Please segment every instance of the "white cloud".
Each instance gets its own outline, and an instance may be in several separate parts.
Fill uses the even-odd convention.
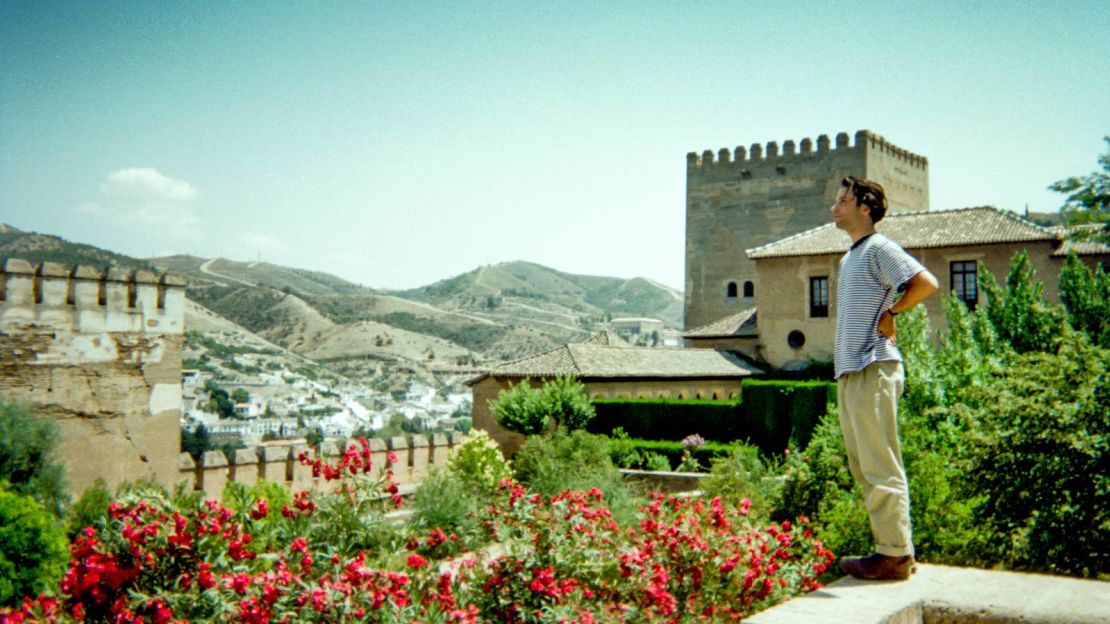
[[[172,178],[150,167],[123,168],[109,173],[99,188],[99,196],[96,200],[83,203],[74,210],[79,213],[110,221],[116,226],[143,231],[143,235],[155,240],[166,238],[182,241],[197,241],[200,237],[200,221],[193,205],[200,195],[199,191],[188,182]]]
[[[100,190],[106,197],[128,200],[147,201],[190,202],[196,199],[200,193],[187,182],[171,178],[152,168],[125,168],[110,173],[102,184]]]

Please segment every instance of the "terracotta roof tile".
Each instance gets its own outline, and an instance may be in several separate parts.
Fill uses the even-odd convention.
[[[953,210],[891,214],[877,224],[876,229],[907,249],[914,249],[1004,243],[1060,240],[1060,234],[1052,229],[1033,224],[1010,212],[988,206]],[[846,235],[836,229],[834,224],[829,223],[754,249],[747,250],[748,257],[753,259],[842,253],[848,250],[850,241]],[[1093,251],[1088,253],[1106,253],[1106,251]]]
[[[757,316],[757,308],[753,307],[736,314],[731,315],[717,321],[690,330],[682,334],[684,338],[738,337],[758,337]]]
[[[583,378],[660,377],[667,378],[743,377],[764,372],[731,353],[707,349],[619,347],[591,344],[568,344],[551,351],[501,365],[491,370],[487,376],[504,377],[549,377],[568,375]]]

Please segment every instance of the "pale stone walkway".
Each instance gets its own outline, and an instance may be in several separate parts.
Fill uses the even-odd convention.
[[[1110,583],[1064,577],[918,564],[916,574],[906,582],[864,582],[849,578],[842,579],[823,589],[755,615],[745,621],[753,624],[965,624],[1105,624],[1110,622]]]

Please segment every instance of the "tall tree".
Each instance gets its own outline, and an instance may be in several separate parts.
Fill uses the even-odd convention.
[[[1068,225],[1077,225],[1101,223],[1101,226],[1078,232],[1076,236],[1080,238],[1088,238],[1110,244],[1110,151],[1098,157],[1098,163],[1101,170],[1082,177],[1072,177],[1055,182],[1049,188],[1054,191],[1069,194],[1060,210],[1066,215]],[[1110,147],[1110,135],[1103,138]]]
[[[1004,287],[998,283],[992,274],[984,269],[981,284],[987,296],[987,317],[1000,339],[1011,344],[1017,353],[1025,353],[1030,351],[1053,352],[1065,325],[1064,310],[1048,302],[1044,294],[1044,286],[1037,278],[1027,251],[1023,250],[1013,256],[1010,263],[1010,270]]]
[[[1087,334],[1091,341],[1105,348],[1110,348],[1110,276],[1098,264],[1093,272],[1077,258],[1074,253],[1069,253],[1060,274],[1059,283],[1060,298],[1066,309],[1069,323],[1076,329]]]

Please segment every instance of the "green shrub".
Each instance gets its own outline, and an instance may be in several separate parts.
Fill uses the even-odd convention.
[[[497,443],[483,430],[474,430],[452,454],[448,462],[448,470],[456,477],[478,492],[488,495],[495,493],[500,482],[511,475],[509,465],[503,457]]]
[[[1110,475],[1106,469],[1108,459],[1107,442],[1110,438],[1110,352],[1092,346],[1083,334],[1071,331],[1061,341],[1059,353],[1029,353],[1011,358],[992,384],[972,390],[984,407],[971,413],[975,423],[973,443],[967,446],[971,464],[963,487],[983,495],[975,511],[990,531],[989,556],[1012,567],[1091,577],[1110,572]]]
[[[506,429],[528,436],[544,433],[554,426],[561,426],[571,430],[584,428],[595,416],[595,411],[586,394],[584,386],[572,377],[561,377],[545,382],[541,388],[533,388],[527,378],[499,393],[497,400],[490,402],[491,412],[499,424]]]
[[[725,442],[749,438],[757,434],[755,428],[750,426],[738,401],[715,401],[695,399],[595,399],[593,403],[597,416],[586,429],[592,433],[611,435],[619,427],[633,438],[659,440],[680,440],[690,435],[699,434],[707,439]]]
[[[456,538],[447,543],[438,551],[438,555],[453,555],[465,549],[474,549],[488,542],[483,527],[483,512],[492,498],[492,492],[487,495],[474,487],[474,483],[451,471],[435,470],[427,475],[413,494],[411,505],[414,515],[409,526],[422,532],[438,528],[448,535],[454,534]]]
[[[31,496],[49,511],[59,517],[63,516],[69,500],[65,483],[64,466],[54,462],[54,454],[58,440],[58,426],[50,419],[37,417],[28,406],[16,403],[0,398],[0,481],[7,481],[11,491]]]
[[[662,456],[669,466],[678,466],[683,460],[684,455],[689,452],[692,460],[703,466],[709,466],[716,458],[728,455],[735,445],[712,442],[708,442],[698,448],[685,448],[680,441],[662,440],[649,440],[630,438],[619,429],[610,436],[610,456],[614,464],[622,468],[647,469],[648,458],[654,456]]]
[[[835,388],[833,384],[823,381],[744,380],[742,387],[743,408],[749,422],[760,425],[761,436],[751,441],[768,454],[777,454],[790,447],[803,448],[808,444],[817,422],[826,409],[827,404],[835,400]]]
[[[30,496],[11,491],[6,483],[0,482],[0,606],[13,606],[25,596],[34,596],[56,587],[65,571],[69,556],[65,531],[58,519]]]
[[[558,429],[550,436],[535,436],[528,438],[513,459],[514,476],[531,491],[550,497],[567,490],[588,490],[595,487],[603,492],[605,504],[610,508],[616,519],[624,525],[633,521],[636,514],[636,501],[631,490],[609,457],[609,441],[604,437],[591,434],[581,430],[570,432]]]
[[[71,537],[76,535],[86,527],[100,528],[108,515],[108,507],[112,500],[112,496],[104,479],[98,477],[92,486],[84,491],[73,506],[70,512],[69,527],[68,533]]]
[[[751,501],[751,514],[760,521],[768,519],[773,511],[773,506],[778,500],[783,481],[777,477],[775,466],[768,464],[757,447],[749,445],[734,445],[729,454],[714,459],[707,477],[701,481],[700,487],[706,498],[719,497],[735,505],[745,498]]]

